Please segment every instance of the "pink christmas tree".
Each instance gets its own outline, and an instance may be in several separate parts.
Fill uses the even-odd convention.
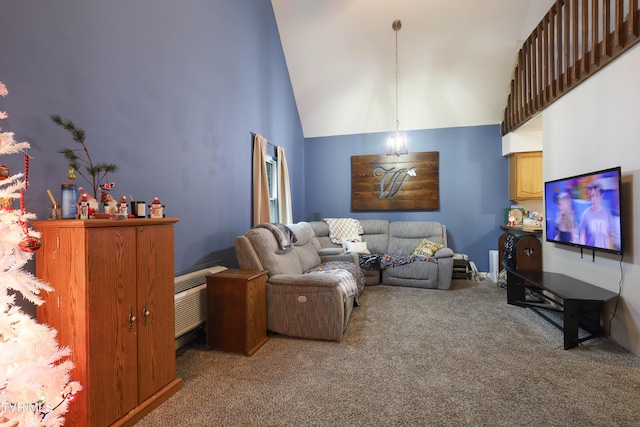
[[[5,166],[0,165],[0,427],[33,426],[63,426],[72,396],[81,389],[79,383],[71,381],[70,372],[74,365],[67,359],[71,351],[67,348],[60,348],[56,339],[57,331],[46,325],[39,324],[16,304],[15,291],[20,292],[24,298],[39,306],[44,302],[39,296],[41,291],[52,291],[51,287],[24,269],[40,245],[39,234],[29,227],[28,221],[36,217],[24,209],[24,193],[28,186],[28,157],[25,153],[30,146],[29,142],[16,142],[12,132],[3,132],[0,127],[0,155],[6,155],[24,153],[25,172],[11,175]],[[0,81],[0,96],[6,96],[8,92],[6,86]],[[0,120],[8,118],[6,112],[0,110]],[[15,200],[19,200],[20,209],[12,209]]]

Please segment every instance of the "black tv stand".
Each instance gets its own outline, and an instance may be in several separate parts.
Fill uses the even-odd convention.
[[[601,323],[601,314],[603,305],[617,297],[616,293],[607,290],[562,274],[531,270],[507,269],[507,303],[529,308],[548,321],[564,333],[564,349],[569,349],[584,341],[600,336],[604,333]],[[560,324],[547,314],[551,312],[557,312],[562,313],[563,324]],[[538,301],[527,300],[526,289],[532,291]],[[579,338],[578,328],[586,330],[590,335]]]

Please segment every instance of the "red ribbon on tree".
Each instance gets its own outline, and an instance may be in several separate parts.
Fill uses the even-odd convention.
[[[41,240],[35,236],[29,235],[29,226],[28,221],[24,220],[23,218],[26,212],[24,198],[25,200],[24,194],[28,187],[29,159],[28,153],[24,155],[25,171],[25,187],[20,192],[20,207],[21,217],[20,222],[23,228],[25,236],[19,243],[20,249],[25,252],[34,252],[41,247]]]

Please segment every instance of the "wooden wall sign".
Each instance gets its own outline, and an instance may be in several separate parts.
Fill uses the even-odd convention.
[[[352,210],[439,210],[439,152],[422,152],[402,155],[377,155],[351,156],[351,206]]]

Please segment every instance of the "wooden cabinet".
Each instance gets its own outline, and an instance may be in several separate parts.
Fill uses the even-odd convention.
[[[515,259],[515,268],[523,270],[542,271],[542,246],[539,237],[534,234],[528,234],[506,232],[499,237],[498,244],[498,273],[504,269],[503,260],[505,256],[505,243],[509,236],[517,237],[514,247],[510,248],[511,254]]]
[[[51,284],[54,290],[44,296],[46,302],[36,310],[39,323],[47,323],[58,331],[58,339],[61,346],[70,346],[72,353],[70,357],[76,367],[71,372],[72,379],[79,381],[83,388],[69,405],[66,426],[87,426],[132,425],[181,388],[181,380],[176,377],[174,331],[174,225],[178,218],[161,219],[93,220],[57,220],[33,221],[33,225],[42,235],[42,246],[36,254],[36,275]]]
[[[543,199],[543,180],[542,151],[535,152],[518,152],[509,156],[509,196],[511,200]]]
[[[207,277],[207,348],[243,353],[248,356],[256,352],[268,339],[267,335],[266,314],[266,289],[267,271],[257,270],[229,269]]]

